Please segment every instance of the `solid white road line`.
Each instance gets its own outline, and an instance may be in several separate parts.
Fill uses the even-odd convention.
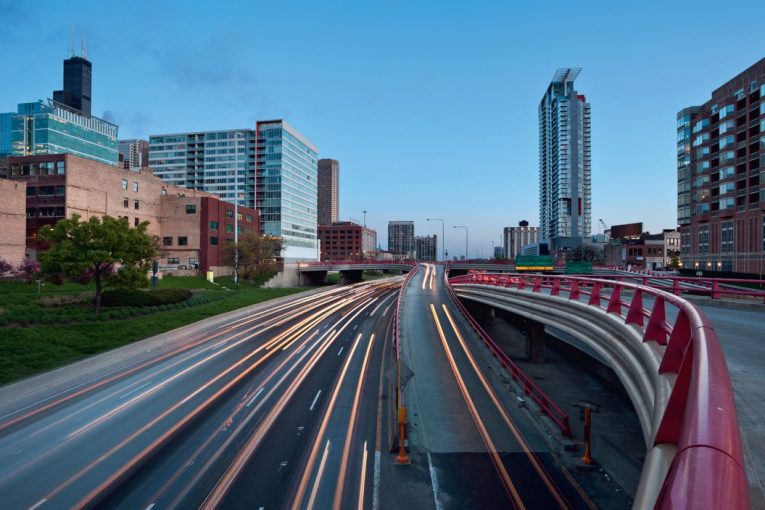
[[[27,510],[34,510],[38,508],[42,505],[47,501],[47,498],[43,498],[34,505]]]
[[[439,490],[437,474],[435,469],[432,463],[430,452],[427,452],[427,456],[432,487],[435,505],[436,510],[443,510],[443,506],[439,500],[438,496]]]
[[[309,406],[309,411],[313,411],[313,410],[322,391],[323,390],[318,390],[318,391],[310,407]]]
[[[246,405],[246,407],[250,407],[252,404],[260,394],[264,391],[264,387],[261,387],[254,395]]]
[[[381,453],[378,449],[375,454],[373,485],[373,501],[372,506],[373,510],[379,510],[379,501],[380,485],[381,471],[380,467]]]
[[[121,396],[120,399],[122,399],[126,397],[151,384],[151,381],[149,381],[142,385],[141,385],[127,393]]]

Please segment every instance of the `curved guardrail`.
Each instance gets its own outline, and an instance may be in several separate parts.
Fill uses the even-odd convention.
[[[534,293],[548,293],[553,296],[567,295],[569,300],[596,307],[623,320],[625,326],[634,326],[642,335],[643,342],[655,342],[663,351],[658,373],[674,379],[668,401],[651,434],[651,448],[668,446],[671,463],[664,479],[659,481],[661,489],[650,506],[660,509],[725,509],[748,510],[750,506],[748,485],[733,392],[726,363],[716,334],[706,316],[689,302],[664,290],[611,279],[547,275],[493,274],[483,273],[454,277],[450,281],[453,285],[473,284],[494,286]],[[666,305],[676,307],[678,317],[671,323],[667,322]],[[643,305],[644,297],[652,298],[655,304],[649,309]],[[644,470],[641,486],[646,476],[656,476]],[[632,294],[631,300],[624,299],[625,293]],[[650,450],[645,463],[651,461]]]
[[[400,333],[400,320],[399,318],[400,312],[403,306],[403,297],[406,287],[411,279],[418,270],[419,266],[415,266],[407,275],[403,281],[398,294],[396,306],[394,310],[394,328],[393,326],[394,334],[394,353],[396,361],[398,361],[400,357],[400,347],[399,343]]]
[[[447,279],[446,287],[453,301],[461,312],[463,316],[479,336],[487,347],[508,372],[514,381],[522,387],[524,394],[531,398],[539,406],[541,411],[551,419],[560,429],[563,437],[571,437],[572,433],[568,414],[558,407],[534,381],[523,372],[483,329],[466,309],[454,292]]]

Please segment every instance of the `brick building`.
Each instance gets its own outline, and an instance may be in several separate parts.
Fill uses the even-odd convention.
[[[44,249],[35,238],[42,225],[54,224],[62,218],[78,214],[84,218],[107,215],[118,218],[126,218],[132,227],[148,220],[148,233],[157,241],[160,266],[165,270],[213,270],[217,275],[230,273],[230,268],[221,267],[220,260],[225,243],[234,238],[234,204],[219,201],[215,195],[166,184],[147,170],[132,171],[67,154],[55,154],[42,156],[10,157],[0,162],[0,175],[14,181],[26,183],[26,251],[28,256],[35,257],[38,250]],[[259,219],[257,210],[239,207],[239,228],[241,233],[259,231]]]
[[[765,61],[764,58],[711,93],[711,99],[702,105],[685,108],[677,114],[678,221],[681,238],[681,263],[687,269],[762,273],[765,268],[765,190],[762,186],[765,169]]]
[[[25,258],[26,193],[26,186],[24,182],[16,182],[0,179],[0,225],[0,258],[13,265],[17,264]]]
[[[376,246],[377,242],[376,231],[350,221],[334,222],[330,225],[319,225],[318,232],[321,248],[320,260],[359,260],[376,256]]]

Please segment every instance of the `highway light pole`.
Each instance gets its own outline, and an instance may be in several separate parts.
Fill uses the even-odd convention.
[[[445,236],[444,232],[445,226],[444,220],[440,218],[429,218],[425,220],[428,221],[440,221],[442,224],[442,261],[445,261]]]
[[[452,227],[455,228],[464,228],[465,230],[465,241],[466,245],[465,250],[465,260],[469,260],[468,249],[468,226],[456,225]]]

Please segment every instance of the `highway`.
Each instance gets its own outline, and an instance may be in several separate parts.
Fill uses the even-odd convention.
[[[404,401],[412,421],[412,449],[425,451],[433,487],[433,505],[437,508],[449,507],[458,508],[589,508],[593,505],[556,461],[540,432],[490,371],[486,369],[487,363],[481,352],[478,339],[460,316],[445,287],[443,267],[430,264],[411,281],[405,291],[402,324],[402,359],[415,374],[404,390]]]
[[[375,461],[379,466],[381,425],[385,409],[378,406],[384,363],[389,357],[393,310],[400,278],[344,287],[293,300],[190,337],[175,348],[113,371],[106,368],[103,376],[11,410],[0,417],[0,491],[3,495],[3,508],[53,508],[86,507],[123,508],[224,507],[228,508],[323,507],[371,506],[375,490]]]
[[[0,404],[0,491],[5,509],[86,508],[158,509],[165,508],[335,508],[540,508],[583,509],[595,507],[560,464],[539,429],[490,368],[478,340],[446,292],[443,266],[420,265],[404,291],[400,336],[402,360],[415,374],[404,389],[403,401],[409,412],[411,467],[396,466],[393,461],[395,419],[393,319],[402,277],[329,289],[275,302],[206,326],[201,324],[177,341],[155,351],[139,342],[136,356],[97,366],[99,373],[84,381],[73,376],[70,385],[24,390],[24,382],[14,386],[13,404]]]

